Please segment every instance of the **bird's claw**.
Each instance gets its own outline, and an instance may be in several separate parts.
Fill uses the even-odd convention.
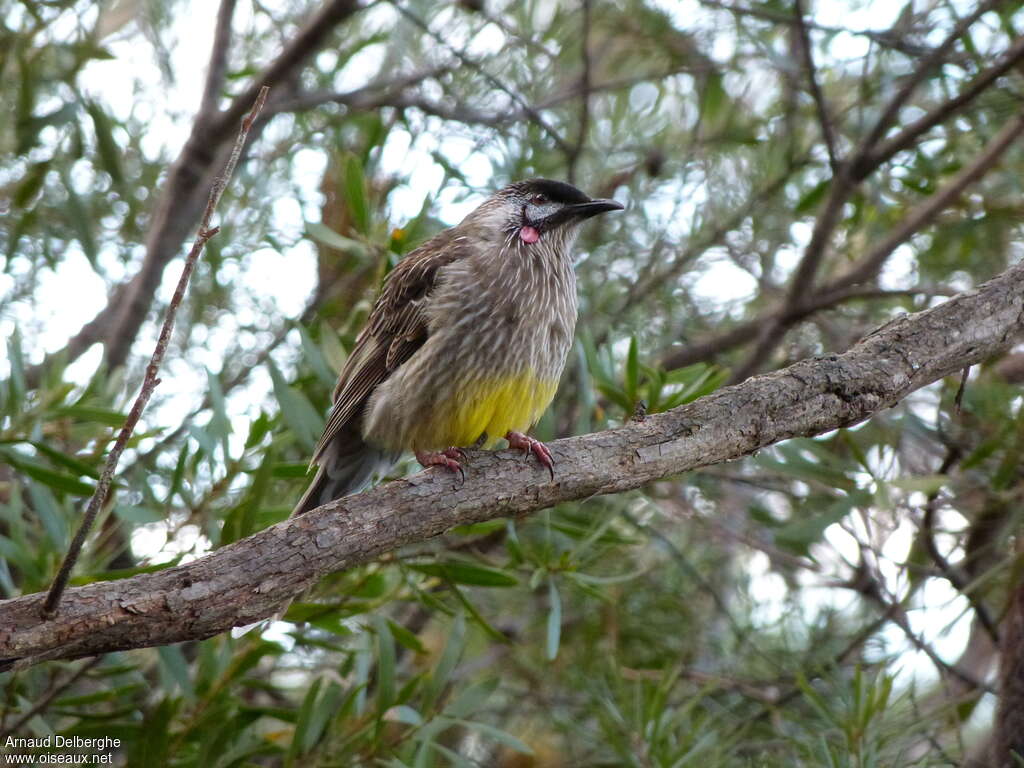
[[[456,447],[450,447],[442,451],[415,451],[416,460],[424,467],[443,466],[453,472],[459,472],[461,484],[465,482],[465,473],[460,461],[467,458],[465,451]]]
[[[519,432],[510,431],[505,435],[511,448],[522,450],[528,455],[533,454],[542,465],[548,469],[552,482],[554,479],[554,464],[552,455],[549,449],[543,442]]]

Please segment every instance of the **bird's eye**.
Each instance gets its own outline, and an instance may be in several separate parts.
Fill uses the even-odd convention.
[[[530,198],[529,202],[533,205],[539,206],[544,204],[548,201],[545,196],[540,194],[536,194]]]

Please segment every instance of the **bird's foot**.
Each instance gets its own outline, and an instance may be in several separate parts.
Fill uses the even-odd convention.
[[[549,470],[552,480],[554,480],[553,460],[551,452],[543,442],[519,432],[513,431],[509,431],[505,436],[511,448],[524,450],[528,457],[531,453],[536,456],[538,461]]]
[[[442,466],[454,472],[458,472],[463,483],[465,479],[465,473],[460,462],[466,459],[466,453],[460,447],[450,447],[442,451],[415,451],[416,460],[424,467]]]

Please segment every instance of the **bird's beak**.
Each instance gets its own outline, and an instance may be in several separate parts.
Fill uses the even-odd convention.
[[[549,230],[571,221],[581,221],[592,217],[596,215],[616,210],[621,210],[625,207],[619,202],[609,199],[596,199],[585,202],[567,205],[543,219],[543,229]]]
[[[567,212],[574,218],[582,219],[586,219],[599,214],[616,210],[621,210],[625,207],[620,203],[614,200],[608,199],[595,199],[585,203],[574,204],[566,207]]]

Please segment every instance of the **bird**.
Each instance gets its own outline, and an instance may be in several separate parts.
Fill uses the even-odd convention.
[[[386,472],[410,449],[423,467],[441,467],[463,476],[466,447],[491,447],[501,439],[535,457],[554,476],[553,458],[547,446],[526,434],[551,403],[572,345],[578,310],[572,250],[583,221],[624,207],[611,199],[592,199],[570,183],[538,178],[515,182],[494,193],[458,223],[412,251],[391,270],[339,376],[329,417],[311,460],[317,474],[292,511],[292,517],[367,487],[374,475]]]

